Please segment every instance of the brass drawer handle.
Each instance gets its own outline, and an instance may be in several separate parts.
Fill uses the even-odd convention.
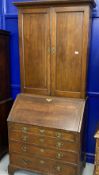
[[[22,146],[21,149],[22,151],[27,152],[27,147],[26,146]]]
[[[62,133],[61,132],[57,132],[56,135],[57,138],[61,138],[62,137]]]
[[[44,153],[45,150],[42,148],[41,147],[40,152]]]
[[[59,148],[63,146],[63,142],[57,142],[56,147]]]
[[[27,141],[28,140],[28,136],[23,136],[22,139],[23,141]]]
[[[28,130],[28,128],[26,127],[22,127],[22,132],[27,132]]]
[[[41,138],[38,140],[42,143],[44,143],[44,139],[42,138]]]
[[[52,54],[55,54],[55,47],[53,47],[52,50]]]
[[[56,157],[57,159],[61,159],[63,157],[63,153],[62,152],[58,152],[60,153],[57,153]]]
[[[56,166],[55,170],[56,168],[56,171],[61,172],[62,171],[62,167],[60,166]]]
[[[40,164],[45,164],[45,161],[44,160],[40,160]]]
[[[22,163],[25,165],[27,165],[33,162],[29,160],[22,159]]]
[[[41,134],[44,134],[45,132],[45,130],[43,129],[41,129],[39,130]]]

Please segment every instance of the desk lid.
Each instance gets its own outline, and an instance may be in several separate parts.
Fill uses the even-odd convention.
[[[23,94],[19,94],[21,95],[18,95],[13,106],[8,118],[8,121],[19,123],[34,125],[52,128],[59,129],[76,132],[80,132],[82,123],[84,110],[85,104],[85,100],[83,99],[78,99],[62,98],[46,96],[42,96]]]

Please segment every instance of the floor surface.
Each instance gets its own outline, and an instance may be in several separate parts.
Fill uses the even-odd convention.
[[[9,157],[7,154],[0,162],[0,175],[8,175],[7,166],[8,168],[9,161]],[[94,165],[92,164],[87,163],[86,166],[86,168],[84,170],[82,175],[93,175]],[[37,175],[37,174],[24,171],[17,171],[19,172],[15,172],[14,175]]]

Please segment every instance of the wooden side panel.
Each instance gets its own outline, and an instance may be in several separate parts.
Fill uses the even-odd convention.
[[[85,97],[85,92],[86,72],[87,58],[87,54],[88,40],[87,42],[88,29],[89,21],[88,23],[89,17],[89,8],[85,7],[67,7],[61,8],[62,7],[53,9],[52,21],[52,82],[52,94],[55,95],[70,97],[75,97],[79,98],[81,97]]]
[[[20,39],[20,49],[21,55],[20,53],[21,61],[21,78],[22,92],[25,92],[39,94],[50,94],[50,76],[49,78],[50,72],[50,52],[49,29],[49,10],[47,9],[25,9],[27,10],[23,10],[21,14],[19,15],[19,19]]]
[[[6,35],[0,33],[0,101],[9,98],[10,94],[10,80],[9,73],[10,75],[9,70],[9,35],[4,34]]]
[[[0,160],[2,156],[7,152],[8,147],[8,143],[7,126],[7,121],[6,121],[10,110],[12,106],[12,99],[10,97],[11,93],[10,95],[10,73],[9,68],[10,70],[9,65],[10,67],[9,62],[9,40],[10,35],[9,35],[10,33],[6,31],[2,30],[0,30]]]
[[[8,148],[8,137],[7,122],[7,118],[9,113],[12,106],[12,101],[13,100],[10,99],[0,102],[0,158],[7,152]]]

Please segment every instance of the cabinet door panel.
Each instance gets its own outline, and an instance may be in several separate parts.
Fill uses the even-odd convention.
[[[87,53],[85,56],[84,53],[87,52],[87,37],[86,40],[85,46],[83,49],[83,45],[85,41],[83,38],[86,37],[85,32],[88,33],[88,27],[86,24],[86,31],[84,31],[84,29],[86,22],[84,15],[84,10],[82,7],[80,10],[74,7],[68,7],[66,8],[55,8],[55,12],[53,9],[53,15],[52,20],[53,18],[52,26],[53,30],[52,34],[53,38],[52,39],[52,83],[52,94],[55,95],[71,97],[81,97],[86,94],[82,94],[84,90],[85,93],[85,85],[83,88],[83,83],[85,83],[85,79],[86,75],[85,76],[86,69],[87,57]]]
[[[44,94],[46,95],[50,93],[50,69],[49,71],[50,65],[50,53],[48,52],[49,46],[50,48],[49,31],[49,13],[48,9],[25,9],[19,17],[20,17],[19,20],[20,31],[21,29],[20,35],[21,59],[21,75],[22,91],[25,92],[33,93],[38,94]]]

